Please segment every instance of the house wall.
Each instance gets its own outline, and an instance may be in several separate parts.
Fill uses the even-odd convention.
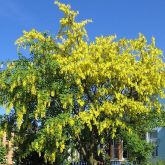
[[[165,128],[158,128],[158,155],[157,159],[165,160]]]

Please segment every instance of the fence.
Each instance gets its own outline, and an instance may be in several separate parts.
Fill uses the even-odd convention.
[[[89,165],[85,162],[72,162],[71,165]]]
[[[118,161],[111,161],[111,165],[122,165],[122,162]]]
[[[88,165],[87,162],[72,162],[71,165]],[[104,165],[104,163],[102,162],[98,162],[97,165]]]
[[[88,165],[87,162],[73,162],[69,165]],[[123,165],[121,161],[112,161],[111,160],[110,165]],[[97,165],[106,165],[102,162],[98,162]]]

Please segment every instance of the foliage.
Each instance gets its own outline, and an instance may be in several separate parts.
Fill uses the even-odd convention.
[[[165,163],[165,161],[163,160],[159,160],[154,163],[150,163],[147,165],[164,165]]]
[[[145,139],[140,136],[138,136],[138,134],[134,132],[135,133],[129,134],[123,134],[123,137],[122,135],[125,144],[124,149],[125,150],[129,153],[129,161],[138,162],[136,163],[142,164],[146,164],[148,160],[147,158],[151,158],[151,155],[154,148],[154,145],[150,143],[148,143]]]
[[[5,164],[6,162],[6,148],[4,146],[0,145],[0,164]]]
[[[3,146],[2,142],[2,138],[3,132],[1,126],[0,127],[0,164],[5,164],[6,162],[6,156],[7,152],[5,146]],[[0,123],[2,121],[2,117],[0,114]]]
[[[46,162],[63,162],[68,156],[77,151],[82,155],[84,160],[91,164],[103,160],[103,156],[107,151],[108,144],[119,135],[122,138],[134,136],[134,132],[137,132],[136,137],[132,141],[128,141],[128,146],[141,141],[140,146],[144,142],[140,135],[156,126],[163,124],[163,120],[161,120],[162,110],[162,106],[157,98],[164,98],[165,78],[165,65],[163,61],[162,51],[156,47],[154,37],[150,45],[141,33],[137,39],[124,39],[116,40],[116,36],[98,37],[90,43],[84,26],[91,20],[87,20],[80,22],[76,22],[75,19],[78,13],[70,9],[70,6],[56,2],[60,10],[64,13],[64,17],[60,21],[61,27],[56,37],[53,36],[48,33],[41,33],[33,29],[29,32],[24,31],[22,36],[16,41],[19,51],[19,59],[6,63],[0,73],[0,102],[6,108],[9,113],[12,108],[13,113],[8,117],[6,128],[8,128],[9,123],[13,123],[11,129],[15,134],[15,146],[19,146],[16,151],[20,154],[21,159],[28,157],[33,151],[44,157]],[[140,147],[132,154],[142,152]],[[26,57],[21,52],[29,53],[30,56]]]

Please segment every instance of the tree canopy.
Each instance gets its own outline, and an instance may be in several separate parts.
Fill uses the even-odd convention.
[[[34,29],[28,32],[24,31],[22,36],[17,41],[19,59],[14,61],[6,62],[0,72],[0,102],[7,110],[7,112],[11,112],[4,128],[8,129],[15,133],[14,140],[14,144],[18,147],[17,151],[21,158],[25,158],[32,153],[35,152],[44,157],[46,162],[54,162],[67,160],[67,157],[72,154],[75,150],[79,152],[88,163],[91,164],[102,159],[107,152],[107,147],[112,140],[119,137],[127,142],[128,138],[136,136],[139,140],[138,143],[144,143],[144,134],[149,130],[157,126],[163,125],[163,107],[158,98],[164,98],[165,78],[165,65],[163,58],[162,51],[155,46],[155,38],[149,44],[144,35],[140,34],[138,38],[134,39],[121,39],[117,40],[116,36],[96,37],[94,41],[89,41],[85,25],[92,20],[87,20],[80,22],[75,21],[78,12],[71,10],[71,6],[56,2],[57,5],[64,15],[60,22],[60,28],[58,34],[55,36],[48,33],[41,33]],[[134,152],[139,155],[144,153]]]

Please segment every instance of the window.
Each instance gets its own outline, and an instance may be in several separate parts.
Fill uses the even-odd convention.
[[[119,156],[118,152],[119,154],[118,148],[119,142],[115,141],[114,142],[114,158],[118,158],[119,157],[118,154]]]
[[[116,139],[115,141],[114,139],[113,146],[113,158],[118,159],[122,159],[123,155],[123,152],[122,141],[118,139]]]
[[[152,155],[153,157],[158,156],[158,145],[156,145],[152,153]]]
[[[158,138],[157,131],[158,130],[155,130],[149,133],[149,138],[152,139],[157,139]]]
[[[149,133],[149,138],[150,142],[154,144],[155,146],[153,151],[152,154],[153,157],[158,156],[158,142],[159,144],[158,139],[158,134],[157,130],[154,130]]]

